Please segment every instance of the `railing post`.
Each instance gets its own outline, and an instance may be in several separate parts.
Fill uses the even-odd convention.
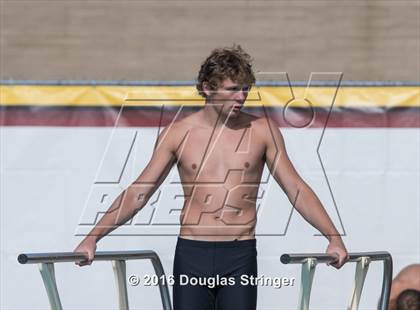
[[[316,259],[312,258],[308,258],[302,265],[301,272],[301,287],[299,295],[299,302],[298,309],[303,310],[308,310],[309,308],[309,304],[312,284],[313,282],[314,274],[316,266]]]
[[[46,289],[51,309],[54,310],[62,310],[62,307],[56,283],[54,268],[54,264],[52,263],[42,263],[38,264],[39,268],[43,281],[44,285]]]
[[[152,258],[152,264],[154,268],[155,272],[158,277],[159,281],[159,288],[161,296],[163,307],[164,310],[172,310],[172,305],[169,293],[168,286],[163,283],[162,278],[166,276],[165,275],[163,267],[158,257],[157,256],[154,258]]]
[[[115,278],[118,293],[119,309],[122,310],[129,310],[128,299],[127,287],[126,278],[126,265],[125,260],[113,260],[112,262]]]
[[[349,308],[351,310],[357,310],[359,304],[362,291],[364,283],[369,266],[370,262],[370,258],[368,257],[361,257],[357,263],[356,267],[355,278],[355,283]]]
[[[380,304],[379,309],[382,310],[386,310],[388,309],[390,293],[391,289],[392,280],[393,268],[393,264],[391,255],[390,255],[384,259],[383,264],[383,280],[381,293],[380,300]]]

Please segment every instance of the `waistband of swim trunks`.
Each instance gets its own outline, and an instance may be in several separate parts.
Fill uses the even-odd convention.
[[[256,245],[256,239],[237,240],[229,241],[213,241],[195,240],[187,239],[179,237],[178,236],[177,245],[178,246],[203,247],[215,248],[232,247],[255,247]]]

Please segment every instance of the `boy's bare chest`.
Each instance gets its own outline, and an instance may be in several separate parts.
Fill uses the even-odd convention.
[[[177,151],[178,165],[185,173],[191,174],[195,174],[200,170],[200,174],[204,174],[208,176],[221,176],[226,175],[227,171],[232,170],[251,172],[260,167],[265,149],[263,144],[257,137],[250,126],[240,130],[222,130],[213,132],[204,130],[193,130],[188,133]]]

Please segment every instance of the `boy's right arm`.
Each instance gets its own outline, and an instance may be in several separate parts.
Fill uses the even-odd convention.
[[[142,209],[149,199],[167,176],[176,161],[175,150],[176,152],[176,144],[172,136],[168,134],[168,128],[165,128],[159,136],[156,146],[151,159],[138,178],[125,190],[118,196],[97,224],[75,249],[73,252],[86,253],[86,260],[82,261],[76,262],[79,266],[90,265],[93,260],[96,249],[96,243],[103,237],[133,217],[136,213]]]

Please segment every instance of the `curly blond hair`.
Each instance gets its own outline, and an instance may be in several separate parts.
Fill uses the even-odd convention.
[[[242,49],[240,45],[234,45],[232,47],[218,48],[213,50],[207,58],[202,64],[198,75],[196,87],[201,96],[206,97],[206,95],[203,91],[203,82],[207,82],[212,90],[216,90],[225,79],[229,78],[234,82],[239,84],[252,86],[255,82],[255,76],[252,67],[252,58]]]

